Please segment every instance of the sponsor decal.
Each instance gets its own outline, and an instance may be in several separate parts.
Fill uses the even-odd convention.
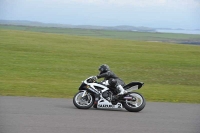
[[[103,108],[112,108],[113,106],[113,105],[101,104],[99,104],[98,107]]]
[[[103,104],[98,104],[98,108],[123,108],[122,104],[118,103],[117,105]]]

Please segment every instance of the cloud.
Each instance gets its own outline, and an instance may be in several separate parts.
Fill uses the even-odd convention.
[[[200,8],[200,0],[0,0],[1,1],[5,1],[11,3],[16,3],[16,4],[21,2],[22,3],[35,3],[42,4],[59,5],[78,4],[87,5],[104,6],[111,6],[109,7],[116,6],[123,6],[140,7],[148,8],[151,7],[159,7],[176,8],[198,8],[196,7]]]
[[[101,4],[118,5],[124,5],[141,6],[145,7],[148,6],[160,6],[164,5],[171,6],[191,6],[195,7],[198,6],[199,8],[200,4],[200,0],[69,0],[66,2],[73,2],[87,4]],[[58,0],[49,0],[52,1],[60,1]]]

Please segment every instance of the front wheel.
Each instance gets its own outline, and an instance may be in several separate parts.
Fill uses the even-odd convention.
[[[87,109],[91,108],[94,102],[94,99],[90,93],[88,93],[84,96],[83,97],[84,92],[81,91],[76,94],[75,95],[73,99],[73,104],[79,109]]]
[[[127,111],[134,112],[138,112],[140,111],[145,107],[146,103],[145,99],[144,98],[141,94],[136,92],[132,92],[132,93],[127,94],[133,98],[134,99],[126,99],[125,102],[122,103],[124,107]]]

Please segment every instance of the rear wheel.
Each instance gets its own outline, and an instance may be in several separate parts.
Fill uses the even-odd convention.
[[[94,102],[94,99],[90,93],[87,93],[83,98],[82,96],[84,92],[81,91],[76,94],[75,95],[73,99],[73,102],[75,106],[79,109],[87,109],[91,108]]]
[[[125,100],[126,101],[122,103],[125,109],[131,112],[138,112],[140,111],[145,107],[146,103],[146,102],[144,98],[141,94],[136,92],[132,92],[132,93],[127,94],[132,97],[133,97],[133,99],[129,99]]]

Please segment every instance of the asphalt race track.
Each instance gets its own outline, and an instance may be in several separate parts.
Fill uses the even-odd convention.
[[[142,111],[138,113],[134,113],[128,112],[124,109],[114,110],[99,110],[92,108],[88,110],[82,110],[75,108],[72,102],[72,99],[41,98],[13,97],[12,97],[0,96],[0,133],[200,133],[200,104],[185,104],[165,103],[147,102],[146,107]]]

